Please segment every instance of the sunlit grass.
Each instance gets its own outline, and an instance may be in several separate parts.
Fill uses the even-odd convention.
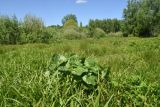
[[[58,43],[48,44],[37,44],[15,45],[1,45],[0,48],[0,106],[4,107],[7,106],[16,107],[31,106],[38,107],[61,106],[86,107],[84,106],[92,107],[103,106],[105,105],[112,106],[160,106],[160,91],[159,93],[160,85],[160,38],[132,38],[110,37],[105,38],[97,39],[65,40]],[[67,55],[72,53],[76,53],[80,56],[90,56],[95,57],[98,61],[102,65],[106,64],[111,67],[111,71],[110,76],[111,81],[107,84],[101,83],[92,93],[88,94],[86,93],[85,89],[75,89],[74,84],[71,84],[66,81],[63,83],[59,82],[59,78],[56,78],[56,75],[52,75],[51,77],[47,77],[43,74],[47,71],[51,58],[54,53],[58,53],[60,54]],[[139,81],[142,83],[139,85],[134,85],[134,81]],[[129,90],[127,87],[132,85]],[[138,86],[143,88],[145,89],[138,88]],[[136,88],[132,88],[133,85]]]

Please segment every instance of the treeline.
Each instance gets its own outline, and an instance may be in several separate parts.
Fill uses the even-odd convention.
[[[90,20],[89,24],[87,26],[83,26],[82,21],[79,25],[78,23],[76,15],[72,14],[67,14],[69,15],[64,16],[62,20],[62,26],[58,25],[54,25],[46,27],[42,19],[33,15],[27,15],[22,19],[24,20],[18,20],[18,19],[15,15],[13,16],[0,16],[0,44],[16,44],[35,43],[47,43],[61,40],[62,39],[79,39],[83,38],[92,37],[97,38],[104,37],[110,32],[116,32],[120,31],[119,21],[117,19],[97,20]]]
[[[121,24],[122,20],[114,19],[104,19],[102,20],[97,19],[93,20],[90,20],[88,26],[89,33],[92,37],[95,36],[96,36],[96,29],[102,30],[101,31],[101,32],[105,32],[106,34],[110,33],[114,33],[122,31],[121,30]]]
[[[144,37],[156,36],[159,35],[160,31],[160,0],[129,0],[128,3],[128,5],[126,9],[124,9],[124,13],[123,14],[124,18],[124,22],[122,28],[124,29],[122,29],[124,36],[127,36],[131,34],[135,36]]]
[[[116,19],[105,19],[101,20],[97,19],[95,20],[90,20],[89,23],[89,29],[100,28],[106,32],[106,33],[115,32],[113,33],[118,32],[121,30],[121,22],[123,21]]]
[[[47,42],[51,36],[51,34],[45,29],[44,22],[43,23],[42,19],[32,15],[26,15],[23,20],[24,21],[19,21],[16,16],[8,17],[10,16],[0,16],[0,43],[3,44],[19,44],[28,43],[43,42]]]
[[[33,15],[27,15],[22,19],[24,20],[18,20],[16,16],[15,15],[11,17],[7,16],[0,16],[0,44],[14,44],[35,43],[39,42],[43,43],[47,43],[55,41],[58,41],[62,39],[77,39],[90,37],[99,38],[109,35],[113,36],[114,34],[118,34],[119,36],[123,36],[127,37],[128,36],[149,37],[158,36],[160,33],[160,0],[128,0],[128,4],[123,13],[123,18],[122,20],[114,19],[102,19],[104,20],[94,19],[96,20],[91,19],[88,24],[89,25],[83,26],[82,22],[81,21],[79,25],[76,15],[72,14],[69,14],[63,17],[62,22],[62,26],[58,25],[54,25],[46,27],[42,19]]]

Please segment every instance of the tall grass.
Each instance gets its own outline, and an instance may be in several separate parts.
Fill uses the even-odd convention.
[[[61,106],[82,107],[88,107],[127,106],[160,106],[160,41],[160,37],[154,38],[132,38],[110,37],[106,37],[108,38],[98,39],[66,40],[59,43],[49,44],[37,44],[15,45],[1,45],[0,48],[0,107],[6,107],[8,106],[13,107],[55,107]],[[55,73],[51,76],[46,76],[45,74],[50,63],[50,59],[54,53],[58,53],[68,55],[68,54],[75,53],[81,56],[92,56],[96,58],[100,64],[104,65],[106,64],[111,67],[110,80],[107,84],[103,83],[99,84],[98,87],[93,90],[88,92],[85,88],[75,88],[75,83],[72,84],[66,80],[61,82],[59,77],[58,79]]]

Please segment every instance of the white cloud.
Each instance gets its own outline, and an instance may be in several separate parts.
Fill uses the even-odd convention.
[[[83,4],[89,2],[86,0],[76,0],[76,4]]]

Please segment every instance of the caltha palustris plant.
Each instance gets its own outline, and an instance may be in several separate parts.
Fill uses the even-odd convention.
[[[105,67],[100,66],[95,59],[90,57],[86,58],[87,57],[81,57],[75,54],[70,55],[67,57],[64,56],[59,54],[54,54],[52,58],[51,59],[50,64],[48,70],[49,73],[50,71],[50,75],[56,73],[58,78],[60,78],[61,81],[66,82],[71,82],[72,85],[72,82],[76,82],[77,84],[77,86],[82,86],[82,85],[88,88],[92,88],[97,87],[98,84],[102,81],[108,82],[107,81],[109,80],[109,76],[110,70],[108,66],[103,66]],[[65,79],[67,78],[68,80]]]

